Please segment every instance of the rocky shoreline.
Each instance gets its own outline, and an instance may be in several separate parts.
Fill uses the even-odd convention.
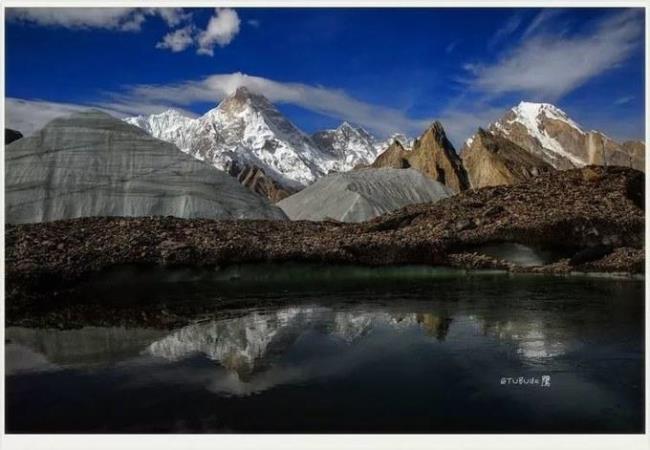
[[[8,321],[15,321],[37,308],[60,304],[87,277],[113,267],[127,265],[208,268],[250,263],[284,263],[353,264],[375,266],[417,264],[468,269],[499,269],[515,272],[554,273],[591,272],[642,274],[645,266],[644,227],[644,173],[629,168],[590,166],[584,168],[541,175],[521,184],[470,190],[432,204],[412,205],[363,223],[263,221],[259,220],[225,221],[163,217],[127,218],[86,218],[25,225],[6,225],[6,308]],[[524,267],[475,251],[484,243],[512,242],[544,249],[560,249],[565,256],[542,266]]]

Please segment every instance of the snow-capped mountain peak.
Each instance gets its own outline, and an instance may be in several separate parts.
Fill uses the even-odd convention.
[[[362,128],[353,126],[349,122],[345,121],[335,129],[325,130],[312,134],[312,141],[322,150],[333,157],[333,163],[327,167],[328,171],[342,172],[351,170],[358,165],[372,163],[377,155],[375,144],[375,139],[372,135]]]
[[[160,113],[154,114],[147,116],[137,116],[124,119],[127,123],[141,128],[149,134],[162,140],[174,143],[183,151],[188,151],[189,147],[189,140],[185,130],[192,125],[196,119],[187,116],[175,109],[169,109]]]
[[[399,133],[394,133],[387,139],[383,141],[379,142],[375,144],[376,151],[378,155],[382,153],[391,145],[395,142],[397,142],[406,150],[411,150],[413,146],[414,139],[410,138],[403,134]]]
[[[359,165],[371,164],[384,146],[378,145],[374,137],[364,129],[345,121],[335,129],[318,132],[310,136],[306,134],[285,117],[267,98],[244,87],[240,87],[232,94],[202,116],[195,119],[184,116],[178,111],[170,110],[160,114],[127,118],[127,122],[140,127],[155,137],[174,143],[182,150],[236,176],[243,170],[254,168],[262,170],[265,175],[289,190],[304,187],[329,172],[348,171]]]
[[[537,103],[521,101],[518,105],[512,108],[516,120],[530,128],[538,128],[544,117],[550,119],[561,121],[566,123],[580,132],[584,133],[581,127],[574,121],[562,110],[554,105],[547,103]]]
[[[637,167],[643,167],[643,158],[631,150],[606,137],[603,133],[595,131],[586,131],[561,109],[554,105],[546,103],[536,103],[523,101],[509,110],[500,120],[489,126],[488,131],[501,135],[557,169],[563,170],[590,164],[610,164]]]
[[[124,119],[129,123],[141,127],[154,136],[174,143],[182,150],[194,156],[234,175],[248,167],[259,168],[269,177],[283,186],[290,188],[299,188],[309,184],[319,177],[333,170],[349,170],[358,157],[353,157],[342,162],[340,156],[322,148],[284,116],[267,98],[241,86],[216,107],[196,119],[187,118],[172,110],[161,114]],[[353,134],[347,130],[357,130],[345,126],[343,135]]]

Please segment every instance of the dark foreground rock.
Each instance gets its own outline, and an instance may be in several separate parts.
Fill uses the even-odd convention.
[[[387,265],[418,264],[447,266],[470,269],[496,269],[548,273],[597,272],[620,272],[640,275],[644,269],[644,173],[628,168],[591,166],[586,168],[541,175],[522,184],[470,190],[432,204],[412,205],[361,224],[346,224],[334,222],[293,222],[256,220],[226,221],[164,217],[130,218],[85,218],[38,224],[6,226],[6,296],[7,316],[10,321],[34,308],[65,300],[78,283],[88,275],[121,265],[180,266],[213,268],[235,264],[296,262],[336,264]],[[541,266],[523,267],[479,253],[476,248],[487,243],[513,242],[538,248],[560,250],[564,257]]]
[[[7,145],[23,137],[22,133],[16,130],[5,128],[5,145]]]

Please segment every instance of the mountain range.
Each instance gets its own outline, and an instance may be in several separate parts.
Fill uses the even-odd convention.
[[[586,131],[559,108],[547,103],[522,102],[506,112],[503,117],[470,137],[458,153],[447,137],[442,123],[435,121],[416,140],[397,133],[385,140],[377,139],[364,129],[345,122],[335,129],[319,131],[310,135],[302,131],[288,119],[265,97],[240,87],[216,107],[198,118],[190,118],[173,109],[157,114],[123,119],[143,129],[153,136],[175,144],[183,151],[228,173],[254,191],[276,202],[300,190],[328,174],[368,168],[413,168],[458,192],[471,187],[514,183],[548,170],[564,170],[591,164],[628,166],[644,171],[645,144],[641,141],[617,142],[597,130]]]
[[[280,199],[312,183],[317,179],[331,172],[347,171],[359,164],[370,164],[382,149],[372,136],[364,130],[344,123],[336,129],[323,131],[310,136],[299,129],[263,96],[253,93],[244,87],[240,87],[215,108],[196,119],[189,118],[174,110],[169,110],[159,114],[126,118],[126,122],[142,128],[154,137],[173,143],[183,151],[236,177],[250,188],[272,199]]]

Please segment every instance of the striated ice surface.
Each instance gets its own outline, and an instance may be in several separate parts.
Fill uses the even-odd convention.
[[[181,152],[173,145],[154,138],[138,128],[99,111],[84,111],[70,116],[56,119],[31,137],[18,140],[5,148],[5,213],[7,223],[30,223],[90,216],[173,216],[184,218],[255,219],[286,219],[281,210],[239,184],[234,178]]]
[[[413,169],[402,169],[383,168],[379,169],[367,169],[339,174],[334,174],[320,179],[315,183],[301,191],[277,203],[291,220],[322,220],[328,218],[346,222],[360,222],[414,203],[434,202],[454,194],[449,188],[425,176]]]

